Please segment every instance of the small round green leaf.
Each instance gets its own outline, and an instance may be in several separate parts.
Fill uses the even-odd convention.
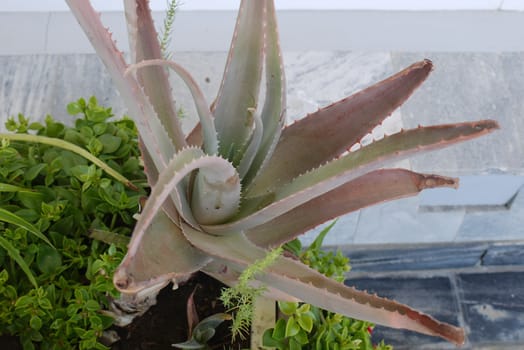
[[[72,102],[67,105],[67,110],[68,114],[73,115],[74,115],[78,114],[82,112],[82,107],[76,102]]]
[[[36,315],[35,315],[31,317],[30,322],[30,327],[33,329],[39,331],[42,326],[42,321],[40,317]]]
[[[298,317],[297,316],[297,321],[301,328],[307,332],[310,333],[313,327],[313,318],[311,313],[309,312],[306,313],[302,314]]]
[[[300,330],[300,326],[293,317],[290,317],[287,322],[286,324],[285,337],[292,337],[296,335]]]
[[[289,316],[294,314],[297,309],[298,305],[298,303],[294,302],[289,302],[279,301],[278,304],[280,311],[286,315],[288,315]]]
[[[45,274],[50,274],[54,273],[61,267],[62,263],[61,255],[59,254],[57,250],[47,245],[41,244],[38,251],[37,256],[37,265],[40,271]]]
[[[101,143],[103,146],[103,153],[107,154],[115,152],[120,147],[121,143],[122,140],[118,137],[108,134],[104,134],[100,136],[99,135],[98,139]]]

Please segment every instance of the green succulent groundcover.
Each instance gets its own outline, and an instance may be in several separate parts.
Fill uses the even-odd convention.
[[[109,298],[117,295],[110,277],[124,255],[125,244],[107,244],[89,237],[93,232],[110,232],[113,237],[122,238],[130,234],[135,222],[133,215],[139,211],[139,199],[146,195],[147,183],[140,163],[137,132],[132,120],[125,118],[112,121],[112,109],[99,106],[95,97],[88,100],[81,99],[68,105],[68,112],[79,117],[71,128],[47,116],[43,123],[31,122],[22,115],[8,120],[5,127],[14,135],[36,135],[67,141],[86,150],[132,182],[133,189],[116,180],[75,152],[43,143],[19,141],[0,136],[0,335],[18,335],[24,349],[104,349],[108,349],[99,342],[102,331],[112,325],[112,318],[100,311],[108,307]]]

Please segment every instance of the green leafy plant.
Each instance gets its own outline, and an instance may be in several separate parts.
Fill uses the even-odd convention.
[[[147,185],[139,157],[138,138],[133,121],[126,119],[111,121],[111,109],[100,106],[94,97],[87,100],[81,99],[68,105],[68,112],[81,115],[71,128],[47,116],[44,123],[31,122],[22,115],[9,119],[6,126],[10,133],[0,135],[0,335],[17,335],[24,349],[108,349],[101,342],[104,332],[113,322],[113,318],[105,312],[110,308],[110,300],[119,296],[112,282],[112,274],[123,258],[125,249],[122,245],[104,244],[89,237],[91,230],[107,232],[124,237],[129,236],[135,223],[133,216],[138,210],[139,199],[146,194]],[[92,158],[103,167],[92,165]]]
[[[302,249],[301,242],[297,239],[286,243],[285,247],[291,249],[290,251],[300,258],[301,261],[324,275],[333,279],[339,282],[344,282],[346,273],[350,271],[349,258],[345,256],[340,250],[332,251],[328,251],[322,248],[323,242],[326,236],[336,223],[336,221],[333,221],[320,232],[311,245],[308,246],[307,249]]]
[[[345,213],[380,202],[413,195],[426,188],[457,185],[456,179],[384,167],[399,159],[484,135],[498,128],[496,121],[488,120],[417,128],[390,135],[351,152],[347,152],[409,97],[433,69],[430,60],[418,62],[385,80],[309,115],[285,128],[285,82],[273,0],[242,1],[221,86],[214,104],[209,105],[191,75],[176,62],[164,61],[147,0],[124,0],[131,52],[131,63],[127,63],[89,2],[84,0],[67,0],[71,10],[107,68],[139,131],[146,174],[152,190],[136,225],[126,256],[114,275],[114,284],[127,298],[121,302],[134,310],[146,299],[150,299],[170,281],[181,283],[198,269],[230,285],[235,285],[243,270],[267,255],[267,251],[293,239],[310,228]],[[256,276],[256,281],[268,286],[266,296],[277,295],[300,300],[322,308],[392,327],[403,328],[444,338],[459,345],[464,342],[464,330],[436,320],[407,306],[354,289],[325,276],[299,261],[281,255],[264,273]],[[193,96],[199,119],[198,125],[187,136],[182,132],[171,93],[166,67],[172,69],[183,79]]]
[[[374,325],[369,322],[353,319],[340,314],[323,310],[313,305],[295,302],[278,302],[278,308],[283,317],[278,319],[274,327],[265,331],[263,335],[263,345],[281,350],[294,349],[325,349],[368,350],[378,349],[385,350],[391,350],[393,347],[381,343],[373,345],[371,341],[371,335]],[[325,275],[339,282],[344,282],[346,273],[350,270],[349,258],[345,257],[339,249],[335,252],[322,249],[323,240],[336,222],[336,220],[322,230],[314,241],[307,249],[303,249],[300,241],[296,239],[285,244],[285,248],[291,253],[300,258],[301,261]]]

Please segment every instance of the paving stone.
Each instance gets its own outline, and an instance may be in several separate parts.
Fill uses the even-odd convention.
[[[401,277],[395,278],[366,278],[348,279],[345,283],[360,289],[407,304],[415,308],[431,315],[442,321],[458,325],[460,323],[458,303],[456,299],[454,290],[449,278],[445,277],[417,278]],[[375,343],[383,339],[394,346],[395,350],[406,349],[454,349],[453,345],[437,338],[431,337],[408,331],[376,326],[373,337]]]
[[[520,191],[513,201],[509,209],[488,211],[484,210],[478,211],[471,211],[467,212],[457,234],[457,241],[474,241],[497,240],[519,240],[524,239],[524,191]]]
[[[524,177],[511,175],[470,175],[459,177],[460,184],[458,189],[448,188],[437,188],[425,190],[420,193],[419,198],[421,208],[430,210],[439,209],[475,208],[480,209],[507,209],[511,201],[517,194],[519,189],[524,183]]]
[[[470,268],[479,265],[482,257],[486,258],[485,254],[490,246],[488,243],[454,243],[452,244],[407,245],[388,247],[383,246],[375,247],[352,247],[350,246],[344,249],[345,255],[349,257],[353,272],[414,271],[451,269],[462,268]],[[494,257],[489,260],[492,265],[496,256],[494,252]]]
[[[399,69],[425,57],[432,59],[436,68],[428,79],[401,108],[403,124],[407,127],[415,127],[420,124],[425,125],[483,119],[497,119],[502,129],[491,135],[443,150],[429,153],[412,159],[413,169],[421,171],[442,172],[456,174],[474,174],[483,173],[490,169],[497,169],[522,174],[524,167],[524,139],[520,136],[524,128],[524,100],[520,97],[524,88],[524,52],[483,53],[456,53],[452,54],[431,52],[409,53],[392,53],[392,61],[395,69]]]
[[[482,265],[485,266],[524,266],[524,242],[515,242],[511,243],[496,243],[491,245],[482,259]]]
[[[355,212],[338,218],[336,223],[325,237],[323,243],[324,246],[338,246],[351,243],[353,240],[358,221],[359,212]],[[307,232],[304,235],[300,236],[300,241],[306,246],[312,244],[322,230],[331,223],[331,221]]]
[[[33,120],[43,120],[46,114],[50,114],[58,120],[71,122],[73,118],[67,114],[66,109],[67,104],[81,97],[97,96],[100,104],[111,106],[115,115],[122,115],[125,111],[122,101],[116,92],[104,67],[95,55],[37,55],[33,56],[0,56],[0,130],[4,130],[4,123],[7,118],[21,113]]]
[[[417,197],[412,197],[378,205],[361,210],[361,213],[354,241],[357,244],[409,243],[438,242],[448,242],[454,240],[464,217],[465,211],[460,210],[445,212],[420,212],[418,209],[419,203]]]
[[[508,272],[500,273],[459,274],[457,278],[458,285],[461,290],[461,308],[463,309],[465,321],[469,329],[469,341],[475,344],[484,344],[488,345],[500,343],[524,345],[524,272]]]

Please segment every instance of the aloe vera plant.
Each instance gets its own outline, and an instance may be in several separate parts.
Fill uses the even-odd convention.
[[[107,68],[139,129],[145,168],[152,191],[137,222],[126,256],[114,276],[115,286],[134,303],[153,295],[170,281],[181,283],[199,269],[231,286],[246,267],[266,255],[268,250],[293,239],[310,228],[342,214],[384,201],[415,195],[423,189],[441,186],[457,187],[457,180],[436,175],[420,174],[405,169],[382,169],[386,165],[414,154],[439,148],[487,134],[498,127],[495,121],[489,120],[416,128],[391,135],[351,152],[347,151],[403,103],[430,73],[433,64],[428,60],[418,62],[398,73],[364,90],[310,114],[292,125],[285,126],[286,89],[273,0],[242,1],[221,85],[216,99],[210,106],[189,73],[176,63],[163,60],[147,0],[124,0],[132,60],[128,64],[87,0],[67,0],[71,9]],[[305,301],[325,309],[395,328],[403,328],[443,338],[457,344],[465,342],[463,329],[436,320],[405,305],[357,290],[327,278],[295,260],[282,256],[256,279],[267,287],[267,295],[276,299]],[[192,94],[200,122],[190,134],[184,135],[178,121],[166,69],[173,69],[184,81]]]

